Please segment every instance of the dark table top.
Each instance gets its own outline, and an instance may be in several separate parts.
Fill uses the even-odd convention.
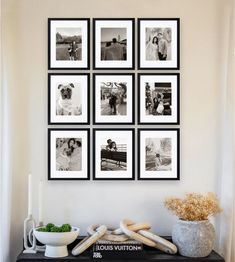
[[[189,258],[178,255],[170,255],[157,251],[156,251],[149,250],[145,251],[145,256],[144,258],[136,259],[137,258],[132,259],[128,259],[129,262],[144,261],[149,261],[164,262],[168,261],[173,262],[197,262],[224,262],[224,259],[215,252],[213,250],[212,252],[208,257],[204,258]],[[93,259],[90,252],[84,252],[84,253],[76,257],[69,255],[68,257],[60,258],[56,258],[52,259],[52,258],[45,257],[43,253],[31,254],[25,254],[21,253],[17,258],[17,262],[42,262],[51,260],[58,261],[68,262],[73,261],[78,261],[82,262],[94,260],[99,261],[108,261],[110,260],[100,259]],[[123,262],[123,258],[119,259],[117,258],[113,261],[118,262]]]
[[[178,254],[174,255],[170,255],[162,252],[156,249],[151,248],[146,246],[144,246],[143,256],[131,258],[126,259],[122,257],[117,257],[114,259],[92,259],[92,248],[76,257],[71,255],[71,249],[82,239],[79,239],[72,244],[73,245],[68,246],[69,252],[69,256],[62,258],[49,258],[44,256],[44,253],[40,252],[33,254],[24,254],[21,252],[18,256],[16,262],[35,262],[56,261],[60,261],[67,262],[74,261],[85,262],[93,260],[98,262],[99,261],[109,261],[113,260],[116,262],[122,262],[127,259],[130,262],[137,262],[135,261],[142,262],[146,261],[167,262],[167,261],[174,262],[225,262],[223,258],[218,254],[214,250],[208,257],[202,258],[190,258],[181,256]]]

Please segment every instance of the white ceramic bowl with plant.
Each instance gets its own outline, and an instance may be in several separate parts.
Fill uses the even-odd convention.
[[[68,256],[68,251],[67,246],[76,240],[79,234],[79,228],[70,226],[69,224],[64,224],[61,226],[55,226],[54,224],[50,223],[45,226],[35,228],[34,230],[34,234],[37,240],[41,243],[45,245],[46,245],[45,256],[55,258]]]

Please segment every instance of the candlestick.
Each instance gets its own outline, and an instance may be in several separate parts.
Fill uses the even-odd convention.
[[[23,253],[36,253],[36,239],[34,235],[35,234],[32,234],[31,245],[30,247],[28,241],[28,240],[30,241],[29,235],[27,231],[29,225],[33,227],[32,228],[33,230],[36,226],[36,223],[31,214],[24,220],[24,245],[25,251],[24,249]]]
[[[33,175],[29,174],[28,179],[28,218],[31,214],[32,216],[32,176]]]

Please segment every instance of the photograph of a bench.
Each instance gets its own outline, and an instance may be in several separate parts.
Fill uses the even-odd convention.
[[[127,152],[113,151],[111,151],[103,149],[101,151],[101,167],[102,171],[103,169],[107,170],[108,169],[113,170],[118,167],[119,168],[126,168],[127,156]]]

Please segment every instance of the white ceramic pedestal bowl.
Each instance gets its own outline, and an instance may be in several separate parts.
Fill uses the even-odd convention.
[[[68,256],[68,252],[67,245],[68,245],[75,241],[78,236],[79,232],[79,228],[74,227],[73,226],[71,231],[69,232],[40,232],[36,230],[40,227],[34,229],[34,234],[37,240],[43,244],[46,245],[45,256],[50,257],[56,258],[60,257],[64,257]]]

